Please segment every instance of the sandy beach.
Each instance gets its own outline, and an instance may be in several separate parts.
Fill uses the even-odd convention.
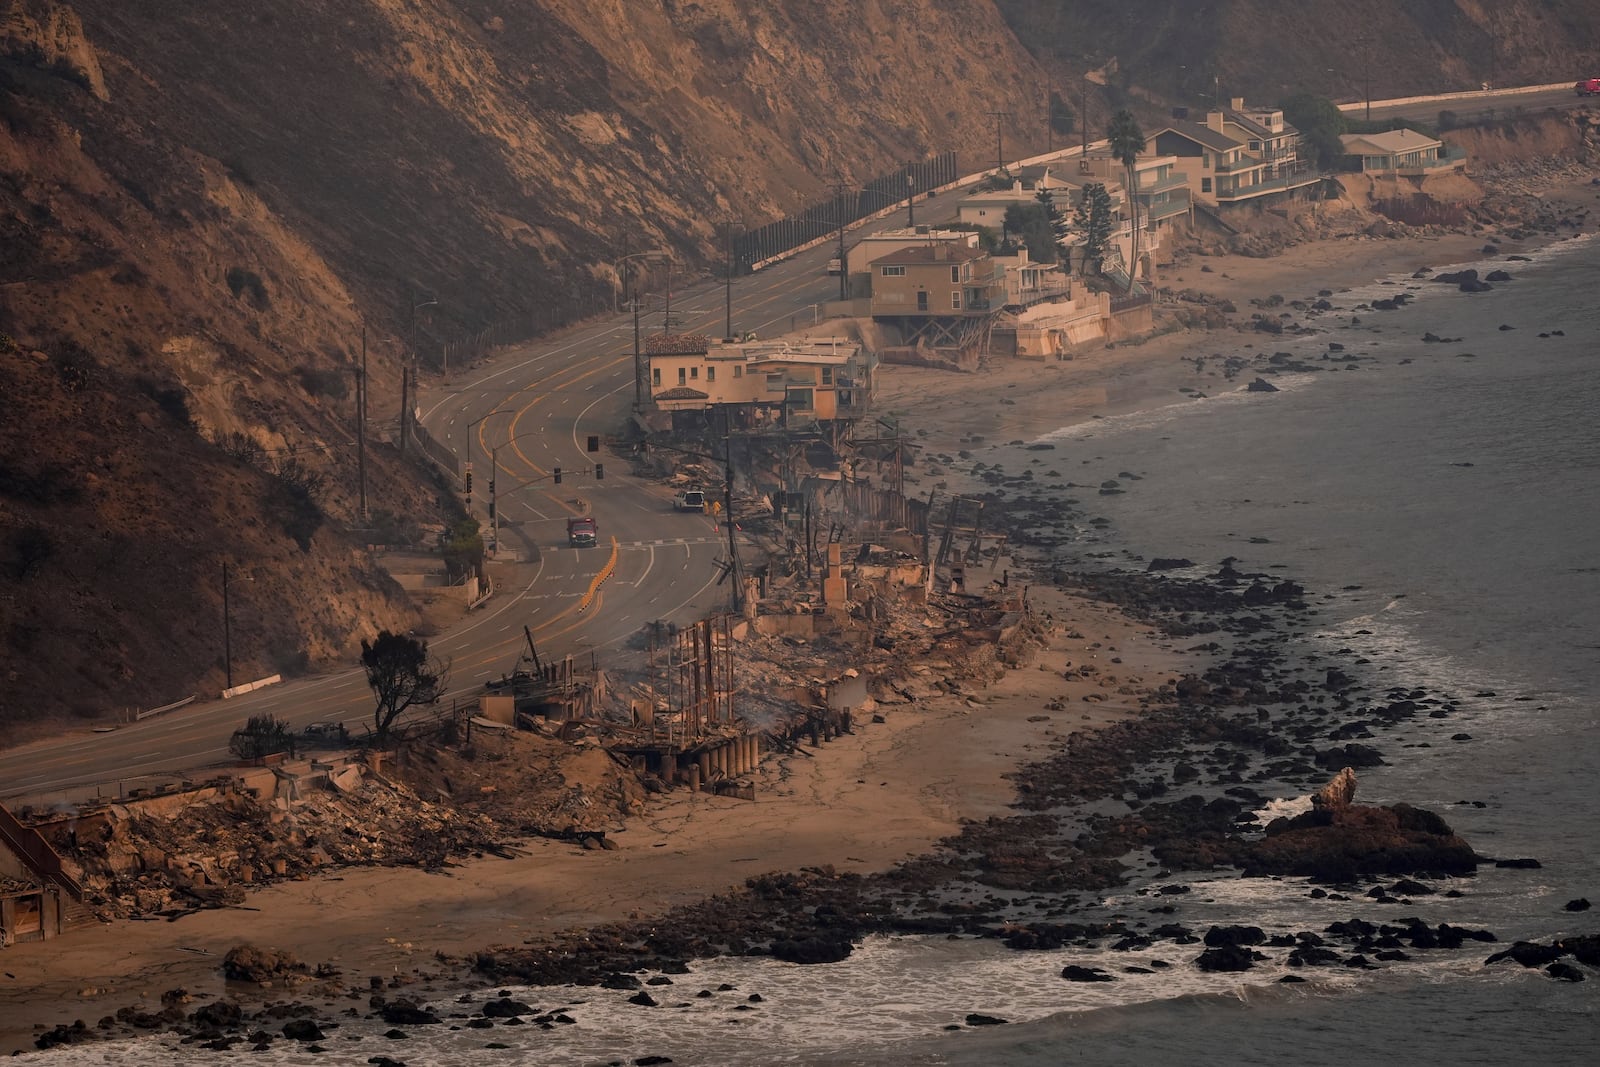
[[[338,967],[346,983],[365,987],[367,975],[454,971],[459,965],[444,959],[550,932],[651,913],[739,884],[754,873],[830,864],[841,870],[881,871],[958,829],[961,821],[1007,812],[1013,793],[1008,771],[1043,755],[1067,734],[1136,713],[1141,692],[1185,670],[1181,653],[1110,607],[1035,588],[1035,605],[1062,622],[1036,659],[975,696],[880,708],[883,719],[815,749],[769,758],[755,777],[755,802],[679,792],[652,798],[647,812],[630,820],[616,851],[590,851],[545,839],[526,841],[517,859],[478,859],[439,873],[397,868],[347,869],[327,877],[267,886],[250,894],[244,908],[204,911],[174,921],[123,922],[6,950],[0,957],[0,1053],[31,1048],[34,1025],[98,1019],[128,1005],[159,1006],[162,992],[181,987],[193,995],[222,995],[219,961],[228,948],[244,941],[287,950],[308,963]],[[976,434],[992,444],[1027,438],[1085,419],[1183,400],[1177,389],[1215,384],[1184,359],[1272,343],[1268,336],[1229,330],[1162,333],[1146,341],[1090,348],[1067,362],[992,361],[975,376],[904,367],[883,368],[879,409],[900,414],[928,451],[957,451]],[[1233,256],[1181,258],[1162,280],[1231,300],[1248,320],[1251,299],[1277,293],[1290,300],[1371,282],[1387,274],[1476,258],[1486,234],[1342,240],[1301,245],[1268,260]],[[1097,680],[1065,679],[1062,671],[1092,658],[1102,666]]]

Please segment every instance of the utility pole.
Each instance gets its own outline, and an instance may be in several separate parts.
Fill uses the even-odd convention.
[[[1082,140],[1080,155],[1080,160],[1087,158],[1087,134],[1088,130],[1087,107],[1087,96],[1088,72],[1086,69],[1081,77],[1080,106],[1079,122]]]
[[[233,679],[231,667],[231,625],[229,605],[229,576],[227,560],[224,560],[222,564],[225,656],[225,670],[226,684],[225,688],[233,689]]]
[[[1050,155],[1056,147],[1056,84],[1053,79],[1045,83],[1045,155]]]
[[[914,201],[916,193],[915,179],[913,173],[913,163],[907,162],[906,169],[908,228],[915,231],[914,213]]]
[[[399,448],[401,457],[405,457],[407,444],[409,409],[408,396],[409,370],[402,361],[401,368],[402,376],[400,410],[400,437]]]
[[[361,360],[357,375],[358,382],[357,399],[359,513],[364,524],[367,519],[366,473],[365,454],[367,349],[366,336],[366,324],[363,319],[361,339]]]
[[[725,240],[725,326],[724,341],[731,344],[735,339],[732,331],[731,318],[731,295],[733,271],[732,246],[732,236],[734,221],[730,219],[721,222],[726,227]]]
[[[735,615],[742,610],[742,593],[735,539],[735,528],[732,505],[734,473],[731,445],[731,410],[723,404],[725,440],[724,518],[728,529],[729,575],[732,586],[732,605]]]
[[[848,274],[845,247],[845,213],[844,206],[845,184],[842,177],[835,182],[836,209],[838,218],[838,228],[837,232],[840,288],[839,297],[841,302],[848,301]]]
[[[997,144],[997,172],[1003,173],[1005,169],[1003,146],[1003,129],[1002,120],[1011,117],[1011,113],[1006,111],[990,111],[989,114],[995,119]]]
[[[643,412],[643,371],[640,340],[640,303],[636,294],[632,301],[633,323],[633,346],[635,389],[635,401],[634,408],[636,413]]]

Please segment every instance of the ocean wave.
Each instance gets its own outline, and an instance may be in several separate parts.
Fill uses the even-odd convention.
[[[1228,391],[1196,399],[1074,423],[1042,434],[1029,443],[1053,443],[1068,440],[1078,440],[1152,429],[1189,417],[1213,415],[1241,404],[1261,402],[1263,398],[1272,394],[1250,393],[1247,383],[1238,385]],[[1281,392],[1291,392],[1308,387],[1319,379],[1320,374],[1307,372],[1273,377],[1272,383]]]

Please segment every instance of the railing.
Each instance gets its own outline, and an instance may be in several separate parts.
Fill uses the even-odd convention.
[[[944,152],[930,159],[901,168],[868,182],[865,187],[807,207],[800,213],[748,231],[733,238],[734,261],[745,268],[772,258],[906,199],[909,192],[921,195],[950,183],[958,177],[955,152]]]
[[[1152,298],[1150,292],[1137,292],[1133,293],[1112,296],[1110,300],[1110,311],[1115,314],[1130,310],[1139,307],[1151,304]]]
[[[4,806],[0,804],[0,844],[4,844],[20,858],[26,867],[42,879],[54,883],[67,891],[74,900],[82,900],[84,890],[63,868],[60,857],[38,832],[20,823]]]
[[[1218,190],[1214,195],[1219,202],[1241,199],[1246,199],[1270,192],[1300,187],[1321,180],[1319,176],[1313,173],[1300,173],[1294,175],[1266,180],[1230,190]]]

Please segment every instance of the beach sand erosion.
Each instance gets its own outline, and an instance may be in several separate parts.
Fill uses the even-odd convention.
[[[769,759],[757,781],[757,802],[674,793],[631,822],[617,852],[587,852],[549,841],[532,841],[517,860],[478,860],[452,870],[350,869],[329,877],[264,887],[246,900],[251,910],[202,911],[175,922],[124,923],[7,950],[0,987],[0,1051],[31,1047],[32,1025],[96,1019],[129,1005],[151,1009],[167,989],[182,987],[195,997],[224,994],[218,963],[229,948],[244,940],[288,950],[309,963],[337,966],[352,986],[371,976],[448,971],[433,954],[450,956],[581,926],[651,914],[739,883],[754,873],[829,864],[841,870],[880,870],[923,850],[967,819],[1002,813],[1014,794],[1008,770],[1043,755],[1066,732],[1100,725],[1131,713],[1138,700],[1122,695],[1093,704],[1084,695],[1107,696],[1100,680],[1064,680],[1062,664],[1115,648],[1120,689],[1161,684],[1179,669],[1179,659],[1147,630],[1100,603],[1060,599],[1039,590],[1040,602],[1067,622],[1033,664],[1012,672],[975,701],[955,696],[887,710],[885,719],[825,746],[812,758]],[[1188,357],[1263,342],[1246,334],[1184,331],[1091,352],[1059,365],[997,361],[977,376],[907,368],[885,369],[881,408],[904,412],[907,430],[925,429],[927,445],[955,450],[962,438],[1027,439],[1079,420],[1180,399],[1178,388],[1197,384]],[[1201,276],[1196,262],[1175,272],[1174,284],[1193,284],[1246,310],[1250,299],[1278,293],[1289,299],[1366,283],[1386,274],[1476,258],[1484,235],[1305,244],[1273,259],[1208,258],[1212,271]],[[1054,698],[1071,711],[1039,720],[1041,705]]]

